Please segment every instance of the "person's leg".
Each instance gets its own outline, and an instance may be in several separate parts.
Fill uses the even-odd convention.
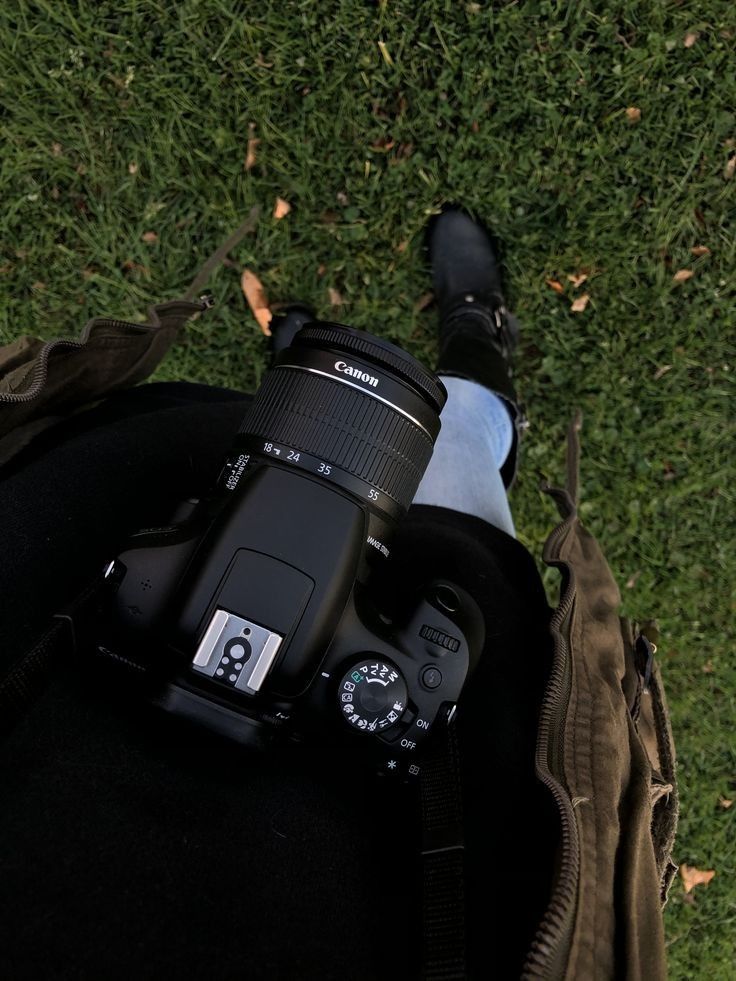
[[[439,357],[436,371],[448,389],[448,400],[441,416],[442,428],[429,466],[413,502],[444,507],[479,517],[514,537],[514,527],[506,492],[515,477],[519,437],[523,422],[512,377],[511,360],[518,341],[518,325],[506,308],[502,290],[500,265],[490,234],[478,223],[458,208],[450,208],[434,219],[428,231],[428,245],[439,312]]]
[[[466,379],[446,376],[442,379],[448,391],[448,400],[441,416],[442,428],[434,449],[433,456],[412,503],[445,507],[479,517],[513,536],[515,532],[510,508],[501,472],[513,444],[513,425],[506,405],[501,398],[479,383]]]

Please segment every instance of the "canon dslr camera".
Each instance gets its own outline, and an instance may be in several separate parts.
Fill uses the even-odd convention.
[[[463,589],[442,579],[423,584],[408,607],[389,616],[377,603],[375,586],[390,559],[393,532],[408,509],[431,456],[447,394],[441,382],[401,349],[369,334],[336,324],[316,322],[304,326],[266,375],[249,408],[214,491],[205,499],[183,503],[170,526],[140,531],[106,570],[104,594],[93,646],[94,654],[127,666],[145,679],[148,695],[162,706],[249,745],[263,748],[278,739],[354,738],[392,755],[417,753],[433,732],[447,725],[484,638],[483,618],[477,605]]]

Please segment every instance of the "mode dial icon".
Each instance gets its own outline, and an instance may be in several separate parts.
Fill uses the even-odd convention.
[[[343,675],[338,687],[338,699],[340,711],[347,724],[358,730],[373,733],[385,731],[398,722],[406,709],[408,692],[404,677],[396,666],[382,659],[373,660],[366,657],[358,661]]]

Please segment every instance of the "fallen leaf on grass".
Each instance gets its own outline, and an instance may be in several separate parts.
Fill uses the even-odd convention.
[[[128,165],[128,172],[132,175],[137,174],[139,168],[136,162],[131,161]]]
[[[571,305],[571,311],[577,313],[583,312],[586,308],[590,300],[590,296],[586,293],[576,298]]]
[[[42,292],[46,290],[47,286],[46,282],[40,281],[35,281],[32,285],[32,290]]]
[[[244,269],[241,278],[241,289],[262,332],[267,336],[272,335],[269,326],[272,316],[265,291],[258,277],[248,269]]]
[[[330,305],[334,308],[341,307],[344,303],[343,297],[340,292],[336,289],[332,287],[328,287],[328,292]]]
[[[729,809],[732,805],[734,800],[726,798],[722,796],[719,796],[719,806],[723,809]]]
[[[588,278],[588,274],[584,273],[578,274],[569,274],[567,277],[568,281],[572,284],[574,288],[577,288],[583,284]]]
[[[292,209],[290,203],[281,197],[277,197],[274,208],[273,215],[274,219],[279,220],[283,219],[285,216],[289,214]]]
[[[732,154],[729,159],[724,169],[724,179],[729,180],[733,179],[734,175],[736,172],[736,154]]]
[[[150,279],[150,270],[147,266],[137,263],[130,259],[123,261],[122,267],[125,272],[140,274],[146,279]]]
[[[396,253],[402,253],[406,251],[408,247],[409,243],[407,240],[402,240],[395,248]]]
[[[141,237],[143,242],[150,244],[157,242],[159,237],[155,231],[148,231],[143,233]]]
[[[245,170],[249,171],[255,166],[257,159],[256,151],[261,141],[258,137],[250,137],[247,142],[247,150],[245,162]]]
[[[660,380],[666,373],[672,369],[673,365],[661,365],[656,371],[653,378],[656,381]]]
[[[676,283],[681,283],[685,282],[691,278],[694,274],[693,270],[689,269],[679,269],[674,275],[672,280]]]
[[[712,659],[708,659],[702,666],[701,669],[702,673],[707,674],[713,674],[715,670]]]
[[[256,123],[251,121],[248,125],[248,131],[249,135],[247,143],[247,151],[244,166],[247,172],[255,165],[257,156],[256,151],[260,141],[255,135]]]
[[[636,585],[636,584],[642,573],[641,570],[638,570],[628,579],[625,585],[629,589],[633,589]]]
[[[626,108],[626,115],[629,122],[633,124],[638,123],[641,119],[641,110],[637,107],[631,107]]]
[[[557,293],[561,295],[564,291],[564,287],[558,280],[552,279],[546,279],[545,282],[549,287]]]
[[[711,254],[711,251],[708,246],[702,245],[691,247],[690,250],[693,256],[698,257]]]
[[[430,291],[421,295],[415,303],[414,308],[416,312],[421,312],[431,305],[434,300],[434,293]]]
[[[698,32],[689,32],[685,35],[683,43],[685,48],[691,48],[697,41],[700,36]]]
[[[692,889],[699,885],[707,885],[714,877],[716,873],[715,870],[703,870],[684,864],[680,866],[680,872],[683,882],[686,894],[692,891]]]
[[[394,63],[384,41],[381,40],[377,42],[381,54],[385,62],[389,67],[393,67]]]
[[[58,142],[54,142],[52,145],[52,150],[53,156],[57,157],[62,155],[63,151],[62,145]]]

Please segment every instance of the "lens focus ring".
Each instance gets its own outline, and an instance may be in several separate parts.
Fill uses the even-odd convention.
[[[432,453],[433,442],[425,430],[395,408],[341,381],[294,367],[284,366],[273,370],[267,375],[241,426],[241,433],[284,444],[320,458],[362,480],[389,496],[405,510],[409,507]]]

